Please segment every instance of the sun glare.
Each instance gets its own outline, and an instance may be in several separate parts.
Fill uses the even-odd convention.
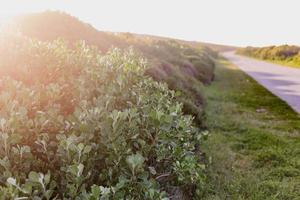
[[[1,15],[0,13],[0,28],[1,28],[10,21],[11,17],[12,16],[5,15]]]
[[[2,1],[0,0],[1,1],[0,16],[0,28],[2,27],[11,21],[11,19],[17,16],[24,14],[41,11],[46,9],[39,9],[35,6],[38,2],[41,6],[43,4],[40,2],[35,1],[31,0],[22,1],[16,0],[9,0],[11,1],[4,0]]]

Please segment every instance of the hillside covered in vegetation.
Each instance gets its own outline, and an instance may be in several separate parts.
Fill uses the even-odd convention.
[[[238,49],[237,53],[239,54],[248,56],[264,60],[266,60],[280,63],[281,64],[285,64],[291,66],[300,67],[300,48],[299,46],[289,45],[283,45],[279,46],[274,46],[258,48],[259,47],[250,47],[242,48]]]
[[[183,102],[185,112],[195,116],[198,123],[201,123],[201,118],[203,114],[203,105],[204,101],[198,85],[208,84],[214,79],[214,63],[213,59],[218,55],[215,52],[199,44],[178,40],[172,40],[155,36],[144,36],[128,33],[113,33],[98,31],[90,25],[82,22],[74,17],[62,12],[56,12],[48,11],[41,13],[33,14],[17,17],[14,21],[14,30],[29,38],[47,42],[60,38],[68,42],[68,45],[72,48],[77,41],[82,40],[88,45],[94,46],[104,53],[114,47],[125,50],[130,46],[141,55],[147,59],[149,63],[149,67],[146,71],[147,74],[152,76],[155,80],[167,82],[170,89],[181,91],[183,95],[191,98],[183,98],[179,99]]]
[[[202,128],[204,100],[201,89],[213,80],[216,53],[207,48],[197,48],[172,40],[157,40],[149,37],[139,38],[131,34],[116,34],[101,32],[64,13],[48,12],[17,18],[13,28],[8,31],[3,31],[0,36],[0,188],[0,199],[154,199],[182,199],[199,198],[203,195],[206,178],[205,165],[200,155],[201,149],[200,143],[206,135]]]

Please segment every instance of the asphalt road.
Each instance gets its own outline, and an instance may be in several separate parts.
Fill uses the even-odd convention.
[[[294,110],[300,114],[300,69],[288,67],[283,66],[254,59],[238,55],[231,51],[232,52],[224,52],[222,55],[237,66],[242,70],[252,77],[262,85],[274,94],[280,98],[288,103]]]

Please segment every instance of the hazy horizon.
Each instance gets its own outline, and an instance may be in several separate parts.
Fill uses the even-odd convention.
[[[105,1],[73,1],[70,4],[68,0],[37,1],[33,0],[22,1],[16,0],[2,2],[0,17],[2,19],[21,14],[49,10],[57,10],[66,12],[93,26],[99,30],[118,32],[129,32],[154,35],[177,38],[181,39],[219,44],[241,46],[261,46],[287,44],[291,44],[300,45],[300,30],[296,25],[296,21],[300,15],[298,11],[298,3],[292,0],[278,1],[265,0],[264,2],[258,0],[246,1],[230,0],[226,1],[208,0],[197,0],[176,1],[166,0],[162,2],[157,0],[149,1],[142,0],[120,1],[115,0]]]

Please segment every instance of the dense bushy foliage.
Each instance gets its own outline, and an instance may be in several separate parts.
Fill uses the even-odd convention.
[[[242,48],[237,51],[237,53],[244,55],[253,57],[266,60],[283,61],[289,62],[293,62],[296,64],[300,65],[300,47],[291,45],[284,45],[280,46],[276,46],[264,47],[260,48],[250,47]]]
[[[193,115],[198,123],[203,122],[203,106],[204,100],[202,96],[201,86],[204,84],[210,84],[214,77],[214,70],[215,66],[214,59],[217,55],[212,51],[206,48],[198,49],[193,48],[187,45],[181,44],[173,40],[161,41],[148,39],[145,43],[145,38],[139,39],[133,36],[129,37],[127,33],[127,38],[129,45],[140,51],[145,56],[148,58],[151,67],[145,72],[157,81],[166,82],[169,88],[174,90],[179,91],[184,95],[177,99],[183,103],[185,113]]]
[[[23,35],[30,38],[34,38],[43,41],[51,41],[60,38],[68,41],[71,47],[78,40],[84,40],[88,44],[96,46],[103,52],[106,52],[109,48],[113,46],[118,48],[125,49],[131,46],[147,58],[152,68],[147,70],[147,74],[152,76],[155,80],[167,83],[169,88],[182,92],[185,98],[178,98],[183,104],[185,113],[194,115],[197,122],[201,124],[203,113],[203,104],[204,102],[200,88],[202,84],[208,84],[214,79],[214,63],[213,59],[218,55],[208,48],[200,47],[198,43],[176,40],[170,40],[163,38],[152,36],[145,36],[126,33],[120,33],[116,34],[99,31],[89,25],[82,22],[76,18],[61,12],[56,12],[48,11],[46,12],[21,16],[15,20],[15,25],[18,31]],[[190,47],[197,46],[197,48]]]
[[[162,78],[163,79],[167,76],[175,75],[176,77],[176,72],[197,80],[203,83],[209,83],[213,80],[214,64],[211,56],[205,51],[201,50],[192,48],[186,45],[184,45],[172,40],[167,41],[154,41],[148,45],[144,45],[136,49],[139,49],[156,64],[159,63],[157,67],[156,75],[158,79]]]
[[[177,187],[194,195],[200,194],[204,179],[203,168],[196,153],[196,147],[202,135],[197,128],[192,125],[192,117],[183,114],[182,104],[176,101],[176,93],[168,89],[167,85],[159,83],[143,74],[147,63],[131,49],[124,51],[115,49],[101,56],[97,49],[90,48],[81,43],[71,50],[61,40],[50,43],[30,41],[18,37],[16,38],[2,38],[0,46],[0,168],[0,199],[147,199],[168,199],[168,193]]]

